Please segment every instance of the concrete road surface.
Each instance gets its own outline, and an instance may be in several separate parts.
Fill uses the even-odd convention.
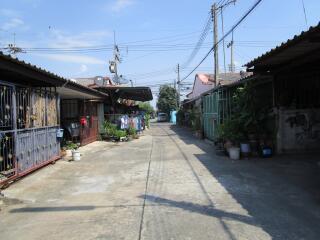
[[[138,140],[126,143],[113,143],[97,142],[81,149],[83,154],[81,162],[58,161],[55,165],[50,165],[14,184],[4,191],[5,198],[0,199],[0,240],[57,240],[124,239],[133,240],[148,239],[161,240],[243,239],[247,240],[264,239],[320,239],[320,204],[312,190],[311,176],[314,172],[304,162],[294,166],[285,162],[278,164],[271,160],[252,160],[232,161],[225,157],[216,157],[211,145],[196,139],[187,131],[163,123],[155,125]],[[301,175],[301,169],[305,169],[305,176]]]

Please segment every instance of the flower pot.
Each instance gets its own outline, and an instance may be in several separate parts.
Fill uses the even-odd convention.
[[[68,157],[72,157],[72,150],[71,149],[67,149],[66,151],[66,155],[64,156]]]
[[[251,148],[249,143],[241,143],[240,145],[241,155],[244,157],[249,157],[249,156],[251,152]]]
[[[239,160],[240,158],[240,148],[235,147],[231,147],[230,149],[229,147],[229,155],[230,159],[235,160]]]
[[[72,152],[72,155],[73,161],[80,161],[81,159],[81,155],[79,151],[75,150]]]
[[[228,153],[229,151],[229,150],[233,145],[232,141],[228,140],[226,140],[226,142],[224,144],[224,148],[225,148]]]

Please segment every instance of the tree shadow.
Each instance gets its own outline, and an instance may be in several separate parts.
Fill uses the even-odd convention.
[[[177,201],[164,198],[158,196],[150,195],[141,195],[140,198],[144,199],[146,197],[147,202],[151,202],[156,203],[156,205],[171,207],[182,209],[189,212],[196,213],[213,217],[222,219],[220,218],[230,219],[249,224],[254,225],[254,223],[253,219],[249,216],[247,216],[235,213],[223,211],[223,210],[216,209],[214,206],[210,205],[203,205],[190,202],[181,201]]]
[[[202,179],[198,175],[187,155],[184,152],[184,144],[189,145],[194,145],[202,150],[205,154],[193,154],[199,161],[225,189],[248,213],[252,218],[248,218],[236,216],[229,216],[247,223],[259,226],[270,235],[274,239],[317,239],[320,235],[320,207],[313,194],[319,185],[319,177],[313,165],[314,161],[310,161],[309,165],[302,162],[298,163],[287,158],[278,157],[273,160],[268,159],[232,161],[225,157],[215,155],[213,146],[201,140],[195,138],[190,131],[174,126],[170,126],[168,133],[170,134],[169,138],[174,142],[188,164],[200,185],[203,189]],[[224,213],[215,212],[211,209],[213,217],[216,214],[222,218]],[[172,137],[172,130],[177,135]],[[195,206],[189,208],[197,209]],[[188,204],[184,207],[188,208]]]

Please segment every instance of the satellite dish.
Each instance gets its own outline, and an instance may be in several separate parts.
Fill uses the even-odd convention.
[[[98,76],[94,78],[94,83],[98,86],[103,86],[104,84],[104,78],[102,76]]]

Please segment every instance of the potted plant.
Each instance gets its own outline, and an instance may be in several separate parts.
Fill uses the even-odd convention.
[[[239,144],[240,146],[240,141],[244,138],[243,131],[241,125],[241,124],[238,119],[228,119],[230,120],[226,120],[224,124],[220,126],[219,132],[220,136],[224,139],[224,146],[231,159],[239,159],[240,151]]]
[[[134,139],[137,134],[137,133],[136,129],[130,126],[127,130],[128,139],[130,140]]]
[[[65,156],[68,157],[72,157],[72,152],[77,149],[78,149],[78,145],[77,144],[70,141],[69,141],[64,148],[65,148]]]

